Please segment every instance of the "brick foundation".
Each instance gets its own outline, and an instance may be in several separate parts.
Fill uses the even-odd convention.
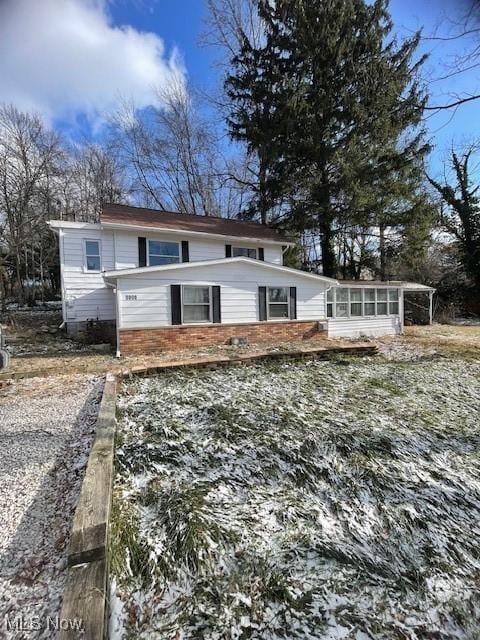
[[[304,340],[322,335],[326,336],[326,332],[320,329],[318,321],[290,321],[286,322],[264,322],[244,324],[222,324],[206,325],[172,326],[148,329],[120,329],[120,351],[122,355],[128,355],[166,350],[185,349],[224,344],[231,338],[245,336],[251,343],[286,342],[293,340]]]

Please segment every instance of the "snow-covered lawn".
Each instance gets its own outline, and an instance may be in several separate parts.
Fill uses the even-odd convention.
[[[480,638],[480,361],[433,356],[401,361],[381,357],[251,365],[210,371],[186,370],[128,382],[121,397],[111,556],[114,579],[112,629],[118,637],[153,639],[295,638],[392,638]]]

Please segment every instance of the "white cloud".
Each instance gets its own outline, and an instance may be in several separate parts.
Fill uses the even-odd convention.
[[[129,26],[117,27],[112,25],[108,15],[106,0],[0,0],[0,102],[10,102],[22,109],[40,111],[49,119],[73,117],[83,111],[92,121],[97,119],[114,107],[120,97],[132,100],[139,109],[153,103],[155,87],[166,87],[174,77],[183,77],[184,71],[176,53],[167,58],[162,40],[154,33],[140,32]]]

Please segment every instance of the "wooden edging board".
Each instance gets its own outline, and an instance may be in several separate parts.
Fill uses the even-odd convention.
[[[263,352],[251,354],[242,354],[235,357],[208,357],[191,360],[167,362],[151,367],[136,367],[113,374],[107,374],[97,422],[96,433],[89,458],[73,522],[68,552],[68,572],[60,618],[59,640],[103,640],[107,637],[108,619],[108,540],[113,481],[116,397],[117,379],[132,376],[146,376],[172,369],[203,366],[208,367],[225,366],[258,361],[328,357],[332,353],[371,355],[377,352],[375,345],[353,345],[334,348],[310,348],[294,351]]]
[[[102,640],[106,635],[108,603],[108,540],[113,478],[116,394],[117,378],[111,374],[107,374],[98,416],[96,432],[89,458],[73,522],[67,555],[68,571],[59,623],[60,629],[57,637],[62,640]]]

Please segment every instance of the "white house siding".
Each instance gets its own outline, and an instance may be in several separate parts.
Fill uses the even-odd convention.
[[[111,232],[104,232],[94,229],[65,229],[60,236],[60,250],[62,254],[61,258],[63,262],[62,275],[65,312],[65,321],[70,322],[82,322],[90,319],[111,320],[115,319],[115,302],[112,288],[106,286],[102,273],[89,272],[85,270],[84,240],[93,239],[101,241],[101,258],[102,270],[114,269],[114,251],[113,236]]]
[[[258,286],[295,286],[297,290],[297,320],[325,320],[325,283],[320,280],[314,281],[295,274],[277,273],[255,265],[234,263],[230,264],[217,265],[160,273],[155,273],[127,276],[118,279],[118,284],[120,328],[125,329],[167,326],[171,324],[170,284],[192,284],[221,285],[221,313],[222,323],[246,323],[258,321]]]
[[[177,235],[166,233],[155,233],[139,231],[133,232],[115,231],[116,263],[116,269],[122,269],[138,267],[138,236],[153,240],[160,240],[170,242],[179,242],[183,239],[189,241],[189,258],[191,262],[225,258],[225,245],[230,244],[234,246],[239,246],[253,248],[260,246],[264,246],[264,258],[266,262],[281,265],[283,260],[281,245],[262,245],[261,241],[256,243],[239,241],[238,243],[227,238],[211,239],[204,239],[185,234]]]
[[[84,239],[97,239],[101,241],[102,270],[123,269],[138,267],[138,236],[153,240],[178,241],[186,238],[189,242],[190,262],[225,258],[225,244],[233,242],[227,239],[202,239],[186,235],[178,236],[166,233],[144,233],[140,231],[128,232],[102,229],[99,225],[97,229],[66,229],[62,231],[61,250],[63,254],[63,283],[65,315],[64,319],[69,322],[82,322],[90,319],[111,320],[116,318],[113,288],[106,286],[101,273],[92,273],[85,270]],[[264,245],[265,261],[282,264],[282,249],[280,245]],[[258,247],[260,243],[248,243],[240,242],[241,246]]]
[[[367,317],[347,318],[328,318],[328,336],[333,338],[340,337],[360,338],[366,336],[374,337],[379,336],[401,334],[402,328],[400,315],[394,315],[390,316]]]

